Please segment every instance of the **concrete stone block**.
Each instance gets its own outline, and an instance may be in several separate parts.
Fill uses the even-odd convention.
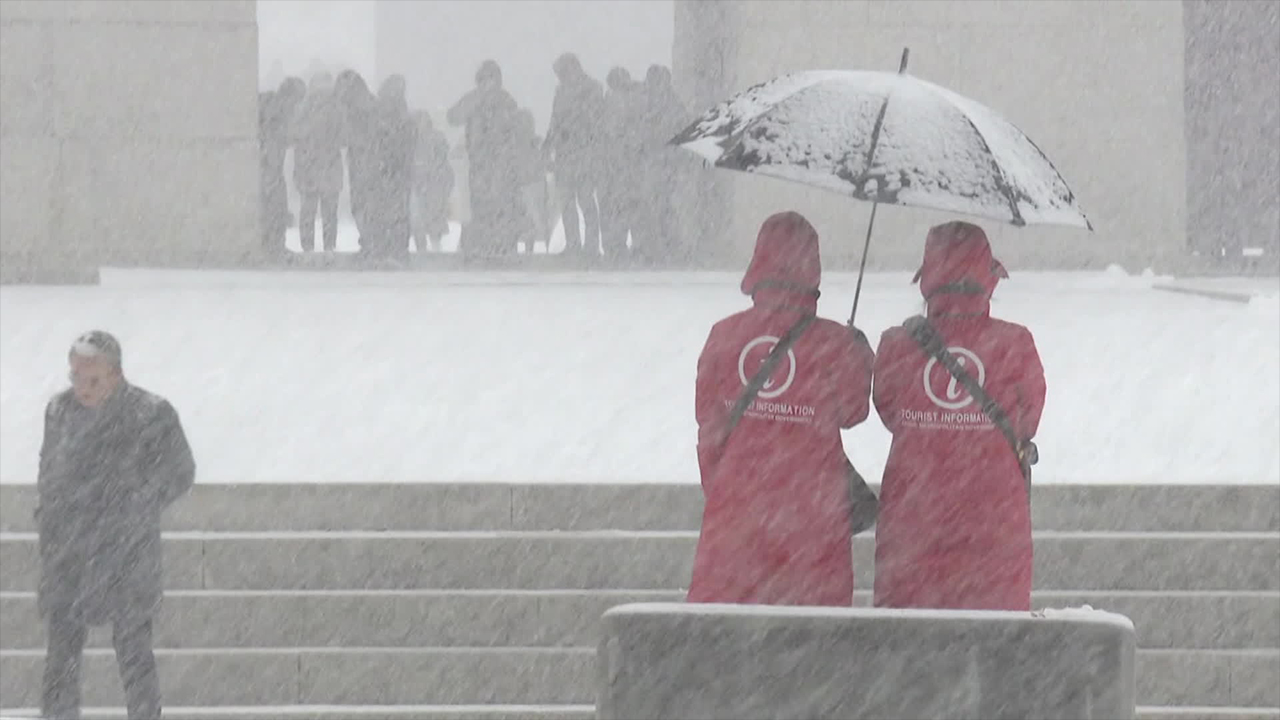
[[[55,133],[62,138],[162,139],[257,139],[257,32],[254,24],[226,26],[178,25],[85,22],[62,26],[50,36],[53,71],[52,107]],[[200,174],[207,166],[200,164],[190,166],[191,174]],[[137,3],[152,6],[167,3]],[[220,172],[215,164],[208,170]]]
[[[1261,707],[1280,708],[1280,649],[1274,646],[1269,649],[1250,652],[1237,652],[1228,654],[1230,683],[1229,704],[1238,707]]]
[[[113,24],[129,23],[134,24],[164,23],[215,25],[222,24],[256,24],[256,6],[254,0],[168,0],[164,2],[152,2],[148,0],[60,0],[54,3],[43,0],[5,0],[0,5],[0,20],[76,23]]]
[[[515,590],[309,591],[196,591],[169,591],[154,629],[158,646],[169,648],[226,647],[400,647],[595,646],[600,632],[599,619],[610,607],[637,602],[683,602],[684,591],[570,590],[520,591]],[[1152,592],[1128,593],[1037,591],[1033,596],[1034,609],[1090,606],[1130,617],[1136,628],[1139,647],[1146,649],[1274,649],[1280,646],[1280,592]],[[0,649],[37,649],[45,647],[43,623],[38,620],[34,592],[0,592]],[[91,631],[91,647],[110,647],[109,627]],[[870,592],[860,591],[854,597],[855,607],[869,607]]]
[[[436,649],[425,651],[352,650],[303,653],[301,666],[300,703],[313,705],[356,704],[413,704],[426,701],[436,704],[521,703],[539,704],[579,702],[583,699],[582,689],[590,689],[596,655],[591,648],[556,649],[503,648],[499,649]]]
[[[1161,651],[1144,651],[1137,660],[1137,696],[1141,704],[1177,706],[1230,706],[1230,655],[1205,652],[1190,653],[1183,651]]]
[[[687,530],[700,528],[703,503],[700,485],[671,484],[604,485],[577,484],[555,485],[512,485],[512,514],[513,530],[593,530],[616,529],[653,530]]]
[[[1280,592],[1182,592],[1178,591],[1104,592],[1038,591],[1033,594],[1033,608],[1056,608],[1089,606],[1129,617],[1136,629],[1139,647],[1146,649],[1259,649],[1280,647]]]
[[[38,582],[39,562],[36,537],[34,533],[0,533],[0,584],[0,592],[19,591],[35,591]],[[202,587],[202,548],[199,539],[165,537],[162,541],[165,585],[166,589],[198,589]]]
[[[492,589],[614,588],[665,589],[684,586],[691,570],[694,537],[689,533],[649,534],[603,534],[556,533],[536,534],[442,533],[438,534],[376,534],[333,536],[220,537],[205,540],[203,564],[206,587],[222,589]]]
[[[526,531],[657,530],[696,530],[700,527],[703,498],[698,485],[674,483],[626,484],[385,483],[323,484],[301,483],[197,484],[189,496],[173,506],[165,516],[165,528],[174,531],[377,531],[516,530]],[[1033,488],[1033,527],[1039,531],[1280,531],[1280,485],[1043,485]],[[32,530],[33,485],[0,484],[0,531],[23,532]]]
[[[503,530],[512,528],[511,486],[501,484],[461,483],[336,484],[299,483],[196,484],[188,495],[170,507],[163,518],[164,528],[169,531],[242,532],[265,531],[424,531]],[[35,494],[33,485],[0,485],[0,531],[32,531]]]
[[[1135,634],[1127,619],[1107,613],[1082,613],[1059,617],[1034,617],[1019,613],[849,610],[747,606],[695,606],[675,604],[643,604],[618,607],[605,614],[598,660],[598,713],[601,718],[894,718],[984,717],[1133,718],[1135,709]]]
[[[210,651],[169,651],[157,652],[157,659],[162,695],[166,703],[191,706],[206,705],[284,705],[297,703],[299,659],[295,653],[287,651],[262,652]],[[0,656],[0,707],[39,707],[44,659],[44,651],[1,651]],[[113,650],[92,649],[87,651],[82,668],[83,691],[82,700],[86,706],[123,706],[123,693]]]
[[[1044,485],[1033,488],[1032,519],[1035,530],[1084,531],[1149,531],[1172,532],[1247,531],[1280,531],[1280,484],[1206,484],[1202,485]]]
[[[57,182],[59,178],[59,143],[51,138],[19,135],[2,135],[0,141],[0,195],[4,200],[4,208],[0,215],[0,250],[6,263],[28,264],[38,249],[53,242],[50,210],[54,207]]]
[[[64,141],[59,196],[62,209],[56,233],[78,255],[98,264],[162,264],[199,264],[210,260],[248,257],[257,251],[257,141],[251,138],[193,142],[176,138],[167,140],[142,139],[124,144],[100,140]],[[146,177],[158,182],[139,182]]]
[[[1052,590],[1092,589],[1105,590],[1280,590],[1280,575],[1275,571],[1280,562],[1280,535],[1272,533],[1134,534],[1081,533],[1036,533],[1034,567],[1036,589]]]
[[[461,589],[602,589],[673,590],[687,587],[697,540],[697,532],[602,532],[583,533],[321,533],[169,534],[165,536],[167,584],[172,589],[258,590]],[[1207,534],[1121,534],[1037,533],[1034,566],[1035,588],[1045,590],[1280,590],[1280,578],[1275,571],[1280,554],[1280,537],[1273,533]],[[0,534],[0,557],[7,563],[0,590],[31,590],[34,586],[37,566],[34,533]],[[874,539],[859,535],[853,542],[855,581],[859,589],[873,586]]]
[[[0,22],[0,139],[15,135],[26,137],[47,137],[51,130],[49,111],[52,66],[47,31],[43,26],[29,24]]]
[[[293,483],[289,484],[258,484],[196,485],[189,496],[173,506],[166,518],[166,527],[175,530],[228,531],[437,531],[504,530],[512,527],[511,488],[499,484],[433,483],[381,484],[337,484]]]

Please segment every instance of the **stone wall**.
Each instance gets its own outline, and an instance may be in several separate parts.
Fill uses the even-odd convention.
[[[251,0],[113,0],[109,2],[4,0],[0,5],[0,279],[5,282],[56,282],[92,280],[99,265],[120,264],[187,266],[236,263],[256,253],[258,232],[257,91],[257,36],[255,3]]]
[[[715,27],[717,45],[725,49],[726,82],[736,91],[786,72],[818,68],[896,68],[903,48],[911,47],[909,72],[962,93],[996,109],[1021,128],[1047,153],[1076,193],[1097,232],[1052,228],[1015,228],[990,222],[986,226],[998,253],[1013,268],[1076,268],[1119,262],[1139,267],[1186,251],[1186,147],[1184,135],[1184,40],[1181,3],[1134,0],[1083,3],[1072,0],[1021,2],[993,0],[799,0],[795,2],[732,2],[722,10],[733,18]],[[821,233],[828,267],[856,268],[870,205],[775,179],[732,174],[728,222],[723,239],[740,263],[746,259],[760,222],[774,211],[790,208],[807,214]],[[950,217],[942,213],[894,207],[880,210],[870,260],[871,267],[907,269],[918,263],[927,227]]]
[[[1224,249],[1237,256],[1243,248],[1263,248],[1269,257],[1257,262],[1274,272],[1280,265],[1280,4],[1272,0],[1184,0],[1186,37],[1186,116],[1187,128],[1188,246],[1206,254]]]

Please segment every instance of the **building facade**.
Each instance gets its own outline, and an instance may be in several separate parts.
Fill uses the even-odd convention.
[[[0,279],[5,282],[71,282],[91,280],[101,265],[128,264],[187,266],[236,263],[258,252],[257,35],[253,0],[200,0],[161,3],[147,0],[77,1],[5,0],[0,6]]]
[[[1119,263],[1132,268],[1181,265],[1194,249],[1208,252],[1224,243],[1275,249],[1277,180],[1276,93],[1280,32],[1275,19],[1278,2],[1178,2],[1169,0],[1036,0],[800,0],[786,3],[689,0],[678,3],[674,70],[686,99],[699,110],[754,84],[788,72],[820,68],[896,69],[903,48],[911,48],[909,72],[975,99],[1002,113],[1042,148],[1073,189],[1096,231],[985,223],[999,254],[1014,267],[1067,269]],[[855,267],[871,206],[851,199],[768,178],[716,171],[720,177],[700,200],[710,233],[704,237],[703,256],[716,264],[746,258],[761,220],[773,211],[790,207],[809,215],[823,236],[828,266]],[[918,261],[926,228],[948,216],[910,208],[881,208],[868,264],[880,268],[908,268]],[[1234,70],[1225,85],[1223,64]]]

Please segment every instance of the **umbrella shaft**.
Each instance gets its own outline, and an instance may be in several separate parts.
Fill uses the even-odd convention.
[[[857,309],[864,278],[870,244],[878,203],[873,203],[870,216],[863,249],[853,305],[848,325],[850,328],[854,328]]]

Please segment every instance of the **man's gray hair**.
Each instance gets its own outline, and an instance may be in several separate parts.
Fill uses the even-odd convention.
[[[122,350],[119,342],[114,336],[104,331],[94,330],[85,333],[77,338],[73,343],[70,350],[72,354],[87,358],[104,357],[108,359],[116,370],[120,370],[122,366]]]

